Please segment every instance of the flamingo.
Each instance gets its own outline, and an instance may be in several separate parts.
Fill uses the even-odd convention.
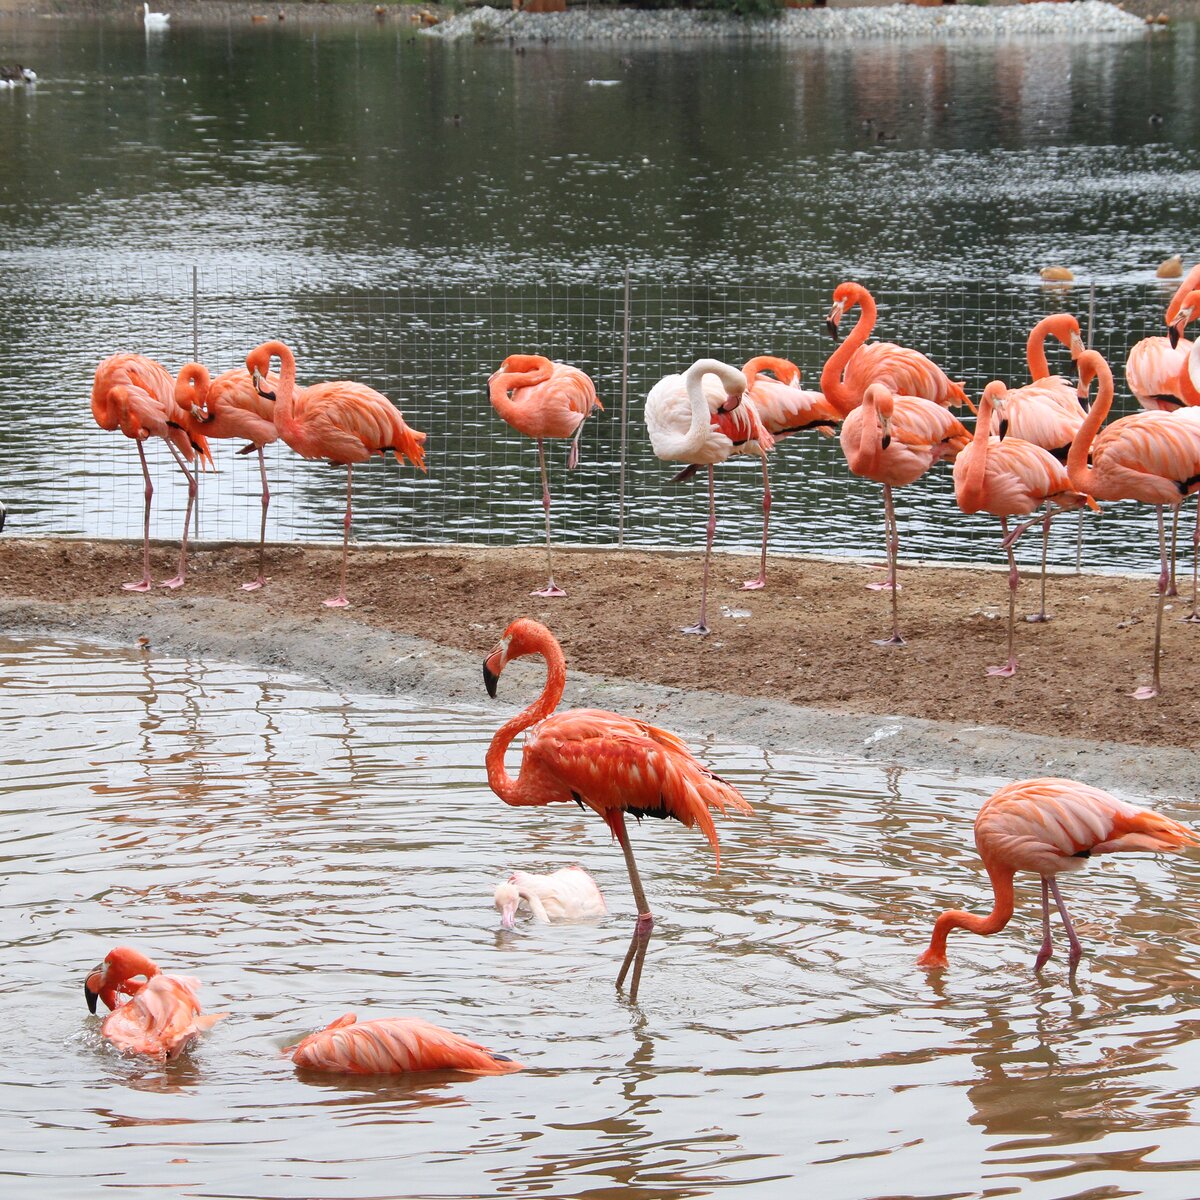
[[[602,893],[594,880],[581,866],[571,866],[543,876],[515,869],[495,890],[494,905],[501,912],[502,927],[510,929],[514,928],[516,912],[523,905],[536,921],[545,924],[594,918],[606,915],[608,911]]]
[[[634,933],[615,985],[620,989],[636,953],[637,961],[630,988],[630,999],[635,1002],[645,951],[654,923],[638,873],[625,824],[625,814],[676,819],[689,828],[697,825],[712,845],[719,870],[719,842],[709,809],[753,812],[738,790],[703,766],[677,736],[642,721],[600,710],[582,709],[553,713],[563,694],[566,675],[565,660],[559,643],[545,626],[523,617],[512,622],[482,666],[487,693],[495,699],[499,678],[508,663],[527,655],[540,654],[547,664],[547,682],[538,700],[501,726],[493,738],[485,757],[490,788],[508,805],[523,806],[573,801],[600,814],[621,846],[638,912]],[[518,733],[526,731],[519,776],[514,779],[505,770],[505,752]]]
[[[674,479],[675,483],[690,477],[700,465],[708,468],[709,515],[702,582],[699,622],[680,631],[688,634],[707,635],[706,605],[711,553],[716,524],[714,465],[737,453],[764,455],[774,444],[774,438],[764,427],[752,404],[743,403],[748,381],[742,371],[719,360],[707,358],[697,360],[685,373],[668,375],[655,384],[646,398],[645,420],[655,455],[664,460],[691,464]]]
[[[813,428],[830,437],[841,419],[840,414],[828,403],[820,392],[807,391],[801,388],[799,370],[791,361],[774,356],[763,355],[751,359],[741,368],[747,380],[746,397],[752,404],[763,424],[777,441],[793,433]],[[768,528],[771,499],[767,455],[762,453],[763,484],[763,533],[759,575],[753,580],[744,581],[742,590],[756,590],[765,587]],[[765,371],[771,371],[777,378],[771,378]]]
[[[265,585],[264,566],[265,531],[270,497],[262,448],[279,438],[273,422],[274,403],[258,391],[249,373],[241,367],[226,372],[212,379],[206,366],[192,362],[181,368],[175,384],[175,398],[180,407],[188,409],[210,439],[240,438],[251,444],[238,453],[257,450],[262,486],[259,566],[257,578],[242,585],[242,590],[255,590]],[[278,377],[268,376],[265,383],[273,390],[279,387]]]
[[[347,467],[347,502],[344,520],[343,548],[338,596],[324,601],[325,607],[344,607],[349,604],[345,593],[348,539],[352,515],[352,465],[391,450],[398,460],[402,455],[424,473],[424,443],[427,435],[409,428],[395,405],[388,398],[361,383],[345,381],[325,382],[298,389],[295,382],[295,359],[291,350],[280,341],[269,341],[257,347],[247,355],[246,366],[258,388],[267,375],[272,358],[280,359],[279,388],[263,395],[275,402],[273,412],[276,431],[286,444],[305,458],[326,460]]]
[[[1163,514],[1163,506],[1177,507],[1185,497],[1200,489],[1200,422],[1178,419],[1178,414],[1150,410],[1137,412],[1116,421],[1101,432],[1101,425],[1111,409],[1114,393],[1112,373],[1099,352],[1088,350],[1078,359],[1081,394],[1098,378],[1098,394],[1069,451],[1067,467],[1072,487],[1099,500],[1133,500],[1156,505],[1161,559],[1151,685],[1131,692],[1134,699],[1151,699],[1160,692],[1160,655],[1163,608],[1169,577]]]
[[[1185,276],[1174,293],[1166,311],[1167,336],[1152,336],[1141,339],[1131,347],[1125,365],[1126,380],[1130,390],[1144,409],[1169,411],[1178,408],[1182,402],[1177,380],[1192,344],[1181,336],[1188,320],[1178,323],[1179,311],[1189,294],[1200,287],[1200,262]]]
[[[1034,871],[1041,877],[1043,939],[1034,964],[1038,972],[1052,955],[1049,902],[1052,893],[1070,942],[1069,965],[1073,972],[1083,952],[1059,890],[1057,874],[1082,869],[1088,857],[1113,852],[1174,851],[1199,843],[1200,836],[1174,820],[1127,803],[1095,787],[1069,779],[1048,777],[1013,782],[999,789],[982,806],[974,824],[975,842],[994,890],[994,907],[986,918],[953,909],[942,913],[935,922],[929,947],[917,960],[922,967],[939,968],[947,966],[946,945],[948,934],[957,927],[986,936],[1002,931],[1014,912],[1013,874],[1020,870]]]
[[[970,439],[970,433],[947,410],[924,398],[904,395],[895,396],[885,384],[875,383],[868,385],[862,404],[851,411],[842,424],[840,442],[850,470],[855,474],[882,484],[885,514],[885,534],[889,566],[888,582],[874,587],[892,590],[892,637],[876,641],[881,645],[905,645],[898,628],[897,572],[898,534],[891,489],[912,483],[940,459],[952,461]]]
[[[521,1064],[437,1025],[420,1019],[395,1017],[358,1022],[355,1013],[347,1013],[283,1052],[291,1055],[296,1066],[308,1070],[339,1074],[376,1075],[410,1072],[449,1071],[478,1075],[501,1075],[524,1069]]]
[[[125,590],[143,592],[150,591],[149,540],[150,516],[153,488],[142,443],[151,435],[162,438],[188,481],[188,493],[177,574],[160,585],[174,590],[185,583],[188,530],[197,492],[196,479],[187,466],[199,455],[201,465],[212,461],[206,439],[198,430],[189,410],[180,407],[175,400],[175,381],[164,367],[154,360],[139,354],[119,353],[99,362],[95,372],[91,397],[92,414],[99,427],[109,431],[120,430],[137,445],[145,483],[145,505],[142,580],[121,585]]]
[[[112,1010],[101,1025],[101,1034],[123,1052],[138,1054],[161,1061],[177,1057],[201,1034],[230,1014],[203,1014],[196,994],[200,984],[196,978],[163,974],[154,962],[139,952],[128,947],[118,946],[86,977],[84,988],[89,1011],[95,1014],[98,998]]]
[[[1004,666],[987,667],[988,676],[1012,677],[1017,667],[1014,645],[1015,603],[1019,577],[1012,546],[1028,525],[1022,525],[1010,536],[1007,521],[1008,516],[1025,516],[1045,506],[1047,524],[1053,512],[1078,508],[1090,502],[1090,497],[1074,490],[1065,468],[1051,452],[1033,442],[1009,435],[1007,406],[1012,393],[1001,380],[989,382],[981,399],[972,442],[955,459],[953,474],[957,501],[962,511],[969,514],[984,511],[1001,518],[1002,543],[1009,560],[1009,597],[1008,660]],[[1000,437],[991,437],[988,430],[999,425]]]
[[[567,595],[554,581],[551,562],[550,522],[550,496],[543,442],[546,437],[572,438],[567,467],[574,470],[579,461],[579,441],[585,422],[595,409],[603,410],[591,378],[578,368],[537,355],[510,355],[488,381],[490,402],[505,422],[522,434],[536,439],[542,485],[542,501],[545,517],[548,584],[529,594],[540,597],[561,597]]]
[[[848,309],[859,306],[860,314],[853,330],[825,363],[820,380],[821,394],[844,417],[862,402],[866,388],[872,381],[884,384],[895,394],[922,397],[945,407],[970,403],[962,384],[952,380],[926,356],[917,351],[886,342],[865,345],[875,325],[877,312],[875,300],[866,288],[854,282],[843,282],[833,292],[833,305],[826,322],[827,331],[837,341],[841,319]]]

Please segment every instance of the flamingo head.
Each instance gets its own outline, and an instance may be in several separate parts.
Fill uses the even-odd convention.
[[[998,435],[1001,441],[1007,436],[1009,422],[1006,413],[1008,387],[1003,381],[993,380],[985,387],[980,404],[981,412],[986,405],[989,412],[996,414],[999,420]]]
[[[730,413],[736,410],[740,405],[744,395],[743,390],[737,390],[731,391],[727,389],[725,399],[717,408],[717,412],[724,413]]]
[[[1106,361],[1098,351],[1092,350],[1086,350],[1077,361],[1079,376],[1077,394],[1081,401],[1086,400],[1090,392],[1092,382],[1100,376],[1106,376],[1111,381],[1111,372]]]
[[[886,450],[891,442],[891,425],[894,409],[893,393],[883,384],[875,383],[868,386],[864,394],[864,406],[873,407],[876,415],[881,436],[881,449]]]
[[[503,928],[510,929],[514,928],[515,922],[515,916],[520,900],[520,894],[517,886],[510,880],[500,883],[495,890],[494,899],[494,905],[501,915],[501,924]]]
[[[291,353],[281,343],[269,342],[256,347],[247,354],[245,366],[252,377],[254,388],[261,397],[274,401],[276,397],[274,391],[267,391],[260,385],[269,373],[271,360],[275,356],[280,356]]]
[[[862,294],[864,290],[860,285],[847,281],[838,285],[833,294],[833,305],[826,321],[826,328],[831,337],[837,342],[839,334],[839,323],[846,310],[861,302]]]
[[[496,698],[498,680],[505,666],[511,661],[521,657],[543,651],[547,641],[558,645],[549,630],[538,622],[527,618],[519,618],[510,623],[500,640],[482,665],[485,686],[490,697]]]
[[[1168,335],[1171,347],[1176,348],[1183,335],[1184,330],[1193,318],[1200,307],[1200,290],[1193,290],[1184,297],[1178,308],[1173,312],[1174,320],[1169,324]]]
[[[130,947],[120,946],[110,951],[103,961],[87,975],[84,986],[85,998],[90,1012],[95,1013],[98,998],[111,1010],[118,1006],[120,994],[133,995],[143,987],[145,983],[132,983],[138,977],[143,977],[146,982],[160,970],[152,960]]]

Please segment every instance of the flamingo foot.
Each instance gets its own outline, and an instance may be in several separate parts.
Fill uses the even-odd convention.
[[[903,646],[907,644],[904,638],[897,632],[890,638],[873,639],[873,644],[881,646]]]
[[[578,442],[573,440],[568,454],[567,467],[570,471],[577,468],[580,458],[580,454]]]
[[[241,585],[241,590],[248,591],[252,591],[260,589],[266,584],[267,579],[261,575],[254,580]]]
[[[325,607],[336,608],[348,607],[350,603],[345,596],[339,595],[338,597],[327,599],[322,602]]]
[[[881,582],[872,582],[865,585],[866,590],[881,591],[897,591],[902,590],[901,586],[890,580],[886,580]]]
[[[1175,584],[1171,583],[1164,594],[1168,598],[1177,597],[1179,594],[1178,590]]]
[[[1194,623],[1192,624],[1200,623],[1200,612],[1193,610],[1190,614],[1181,620],[1185,623]]]
[[[1027,623],[1045,623],[1053,620],[1053,614],[1045,612],[1040,612],[1035,614],[1029,614],[1024,618]]]
[[[1017,669],[1017,665],[1015,660],[1011,659],[1002,666],[990,666],[986,668],[986,674],[990,677],[1001,677],[1008,678],[1014,676]]]
[[[185,578],[181,573],[169,579],[163,581],[158,585],[161,587],[175,590],[185,585]]]
[[[139,581],[121,584],[123,590],[137,592],[149,592],[152,588],[152,582],[148,579],[144,579]]]
[[[564,597],[568,594],[562,589],[551,579],[550,579],[545,587],[537,590],[531,591],[530,595],[535,597],[554,598]]]
[[[680,632],[691,635],[707,636],[710,632],[709,627],[705,624],[699,622],[690,626],[680,628]]]
[[[1128,694],[1136,700],[1148,700],[1156,697],[1159,693],[1158,688],[1151,686],[1143,686]]]
[[[744,581],[740,590],[760,590],[765,588],[766,578],[760,575],[757,579]]]
[[[1052,956],[1052,949],[1050,945],[1043,943],[1035,959],[1035,972],[1040,972],[1047,962]]]

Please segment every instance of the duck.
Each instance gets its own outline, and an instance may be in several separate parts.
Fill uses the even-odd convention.
[[[144,27],[148,30],[154,29],[159,30],[164,30],[168,27],[170,20],[170,14],[151,11],[148,3],[143,3],[144,17]]]
[[[31,69],[18,64],[12,66],[0,65],[0,88],[9,88],[35,84],[37,80],[37,73]]]

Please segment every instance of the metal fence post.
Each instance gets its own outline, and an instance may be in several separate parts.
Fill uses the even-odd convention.
[[[618,547],[623,547],[624,541],[628,415],[628,391],[630,324],[630,274],[628,264],[625,270],[623,300],[623,335],[621,389],[620,461],[619,476],[618,519]]]
[[[194,362],[199,362],[199,328],[198,305],[198,265],[192,264],[192,356]],[[200,537],[200,476],[202,472],[198,469],[195,473],[197,492],[194,510],[194,536],[197,541]],[[197,468],[201,465],[198,458]]]
[[[1090,350],[1093,346],[1095,319],[1095,306],[1096,296],[1094,279],[1089,286],[1089,297],[1086,336],[1086,347]],[[1075,554],[1075,575],[1081,574],[1084,516],[1082,508],[1078,515]]]

